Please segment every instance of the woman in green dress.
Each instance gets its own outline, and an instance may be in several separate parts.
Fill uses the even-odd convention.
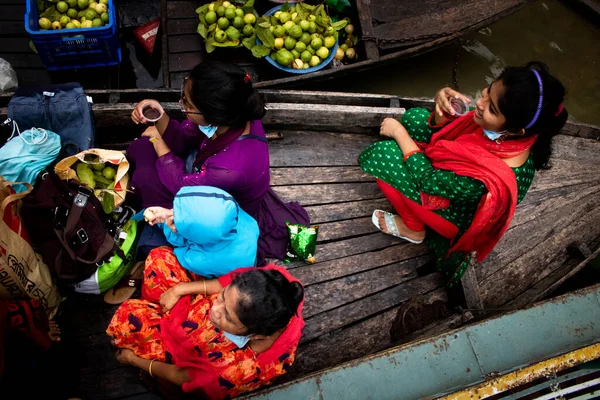
[[[418,244],[426,238],[436,257],[437,267],[447,278],[449,287],[457,283],[464,273],[474,251],[478,261],[482,261],[491,251],[508,227],[517,205],[524,197],[532,182],[535,171],[546,167],[550,154],[552,137],[561,130],[569,115],[562,105],[565,93],[563,85],[549,73],[546,64],[532,61],[524,67],[507,67],[500,76],[482,91],[482,97],[476,101],[475,110],[459,118],[452,104],[456,99],[471,103],[465,96],[449,88],[440,89],[435,98],[435,111],[431,113],[421,107],[409,110],[402,116],[402,123],[389,117],[383,121],[380,132],[383,137],[391,139],[378,142],[368,147],[359,155],[359,164],[364,171],[374,176],[380,188],[397,211],[398,215],[376,210],[373,214],[373,223],[383,232]]]

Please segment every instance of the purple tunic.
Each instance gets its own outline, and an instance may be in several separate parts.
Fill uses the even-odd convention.
[[[210,139],[206,138],[192,122],[187,120],[180,123],[171,119],[162,137],[172,152],[158,158],[152,145],[146,137],[133,141],[127,151],[127,157],[131,164],[133,171],[131,185],[142,207],[157,206],[171,208],[174,196],[182,186],[210,186],[217,187],[230,193],[244,210],[257,220],[260,230],[258,259],[263,261],[264,257],[284,258],[287,246],[287,234],[286,221],[308,225],[310,220],[307,213],[297,202],[285,203],[270,189],[269,155],[265,132],[260,120],[250,122],[250,135],[243,135],[222,151],[207,159],[197,172],[187,172],[185,160],[192,150],[202,148],[209,143]]]

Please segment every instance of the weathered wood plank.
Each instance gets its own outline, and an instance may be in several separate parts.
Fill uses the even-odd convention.
[[[123,367],[121,368],[108,371],[99,375],[94,373],[81,376],[79,382],[79,388],[82,394],[82,398],[93,400],[100,400],[115,399],[123,397],[147,393],[146,389],[143,385],[139,378],[139,369],[131,367]]]
[[[188,18],[197,20],[198,17],[195,11],[201,4],[195,1],[167,1],[167,18],[169,19]]]
[[[307,287],[305,293],[305,305],[303,311],[303,315],[305,319],[345,305],[406,281],[417,277],[417,267],[421,266],[428,261],[428,257],[421,257],[405,261],[403,265],[397,263],[347,276],[342,278],[313,285]]]
[[[346,105],[372,107],[390,107],[393,100],[400,100],[399,96],[362,93],[352,93],[340,92],[288,90],[270,90],[266,89],[261,91],[267,102],[272,103],[294,103],[315,104]]]
[[[600,247],[584,260],[574,258],[570,258],[547,276],[541,280],[511,301],[504,306],[506,308],[514,309],[527,306],[537,301],[545,298],[561,286],[565,282],[583,269],[592,261],[600,255]]]
[[[390,49],[400,45],[410,44],[413,37],[418,39],[424,36],[429,38],[453,34],[470,28],[475,25],[487,21],[486,25],[497,19],[499,15],[512,13],[526,3],[522,0],[500,0],[492,3],[472,0],[457,2],[446,2],[446,7],[441,7],[428,13],[423,13],[407,18],[392,20],[374,27],[374,36],[384,43],[383,48]]]
[[[371,13],[370,0],[365,1],[360,1],[356,2],[356,6],[359,18],[362,35],[362,39],[364,46],[367,58],[371,60],[377,60],[379,57],[379,52],[374,31],[373,22],[374,20]]]
[[[582,215],[568,219],[564,225],[545,232],[542,238],[543,246],[537,246],[534,251],[529,251],[510,264],[506,265],[494,274],[487,277],[484,281],[480,281],[480,286],[485,307],[492,308],[500,306],[508,302],[530,287],[550,274],[557,266],[547,268],[548,261],[555,259],[562,263],[567,257],[567,246],[576,239],[581,242],[586,243],[597,240],[600,235],[600,199],[579,205],[584,210]],[[529,231],[531,236],[537,234],[535,228]],[[563,261],[559,261],[561,256],[565,257]],[[555,219],[561,218],[555,215]],[[567,209],[562,212],[569,212]],[[600,198],[596,193],[596,198]]]
[[[198,26],[199,21],[196,19],[169,19],[167,22],[167,32],[169,37],[180,35],[197,34],[196,30]]]
[[[404,242],[388,243],[384,242],[378,246],[374,246],[378,240],[392,238],[390,235],[375,234],[361,237],[359,240],[351,239],[335,243],[340,243],[347,248],[353,251],[338,257],[327,260],[320,255],[328,244],[320,246],[317,250],[317,263],[310,265],[304,265],[293,269],[292,273],[307,287],[321,282],[335,279],[365,271],[423,256],[428,255],[429,251],[426,245],[415,245]],[[354,247],[349,244],[356,244]]]
[[[420,294],[434,290],[443,286],[442,279],[436,274],[431,274],[419,279],[411,279],[416,277],[416,271],[410,267],[402,267],[414,261],[413,260],[402,263],[394,264],[385,268],[395,269],[396,274],[400,275],[404,269],[407,275],[395,281],[390,281],[383,291],[370,295],[363,295],[356,301],[335,309],[307,318],[301,342],[306,342],[327,333],[331,332],[377,313],[390,309]],[[385,270],[382,268],[374,272]]]
[[[552,157],[558,159],[582,162],[590,162],[595,164],[599,164],[598,156],[600,148],[600,142],[598,141],[587,140],[586,138],[578,137],[573,138],[565,135],[558,135],[553,138],[552,147]],[[600,135],[600,129],[596,128],[596,133]]]
[[[284,201],[297,201],[304,205],[309,205],[362,200],[380,198],[382,193],[376,183],[372,182],[366,182],[362,183],[319,184],[310,185],[278,186],[273,189]]]
[[[268,107],[269,113],[263,118],[264,123],[273,126],[280,126],[286,129],[300,129],[329,130],[333,127],[339,127],[341,121],[345,125],[343,132],[353,132],[362,133],[367,132],[378,133],[382,121],[387,117],[399,118],[405,112],[404,108],[351,106],[341,105],[320,105],[316,107],[312,104],[270,103]]]
[[[16,21],[3,21],[0,25],[0,36],[3,35],[12,36],[10,37],[22,36],[26,34],[24,27],[23,19]]]
[[[34,54],[29,49],[29,43],[30,39],[23,37],[19,37],[15,38],[11,38],[10,40],[4,39],[0,40],[0,53],[27,53]]]
[[[22,68],[39,69],[43,69],[45,68],[38,54],[30,53],[9,53],[7,54],[0,54],[0,58],[2,58],[9,62],[15,70]]]
[[[322,242],[334,240],[340,240],[346,238],[377,232],[378,230],[371,221],[371,217],[360,218],[347,220],[320,224],[318,238],[319,242]]]
[[[203,53],[197,52],[189,52],[185,53],[169,53],[169,69],[170,73],[177,72],[184,72],[192,70],[195,66],[204,61]]]
[[[600,205],[600,196],[598,196],[598,188],[594,188],[582,195],[584,193],[572,193],[564,205],[560,205],[561,198],[554,199],[552,203],[558,206],[553,209],[547,209],[541,204],[529,211],[531,215],[526,213],[522,214],[527,221],[519,221],[518,225],[508,230],[493,251],[486,260],[478,265],[477,272],[477,279],[480,285],[499,271],[507,268],[513,262],[520,259],[525,255],[534,255],[528,268],[532,273],[536,265],[538,268],[544,264],[544,260],[548,261],[547,256],[551,260],[558,249],[549,247],[549,241],[555,241],[561,233],[570,230],[573,225],[585,218],[588,213]],[[562,251],[569,245],[569,236],[562,237]],[[580,232],[575,236],[579,239],[585,232]],[[597,224],[595,224],[586,230],[596,229]],[[482,294],[482,298],[486,301],[487,296]],[[540,259],[535,259],[536,255]],[[512,284],[512,280],[507,280]]]
[[[204,43],[201,36],[197,33],[193,34],[174,36],[169,36],[168,38],[169,54],[177,53],[198,52],[205,53],[205,48]]]
[[[161,48],[161,62],[163,81],[163,87],[171,87],[170,78],[169,61],[168,57],[169,51],[168,47],[167,22],[167,0],[160,0],[160,6],[161,20],[159,30],[161,41],[160,40]]]
[[[269,143],[269,153],[272,167],[317,166],[346,166],[357,165],[357,158],[361,151],[378,139],[374,136],[321,132],[317,134],[313,132],[301,131],[294,132],[282,131],[284,139],[273,143]]]
[[[297,168],[271,168],[270,172],[271,178],[271,186],[306,184],[327,183],[358,182],[365,182],[374,181],[373,177],[363,171],[358,167],[299,167]]]
[[[342,203],[330,204],[315,206],[308,206],[305,208],[309,214],[312,223],[317,224],[334,221],[344,220],[350,218],[357,218],[367,216],[371,216],[375,209],[379,209],[392,212],[393,208],[386,199],[376,199],[374,200],[370,200]]]
[[[0,13],[0,21],[19,21],[23,22],[23,20],[26,10],[25,5],[25,1],[20,5],[11,5],[13,4],[5,5],[7,4],[2,5],[2,13]]]
[[[382,350],[391,346],[389,330],[396,315],[396,309],[392,309],[335,333],[309,343],[299,348],[295,362],[290,371],[282,378],[287,381],[310,372],[335,365]],[[444,298],[446,292],[442,289],[438,289],[425,295],[430,300]]]

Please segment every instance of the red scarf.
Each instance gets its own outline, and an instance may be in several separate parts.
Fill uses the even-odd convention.
[[[487,257],[507,229],[514,215],[518,197],[518,188],[514,172],[502,159],[512,158],[530,149],[538,136],[507,140],[501,143],[490,140],[485,136],[481,127],[474,120],[474,110],[466,115],[450,123],[433,135],[429,144],[419,144],[425,151],[425,155],[431,160],[434,168],[452,171],[458,175],[470,177],[482,181],[488,192],[481,199],[470,227],[453,245],[449,252],[461,251],[469,253],[476,250],[476,260],[481,261]]]
[[[168,315],[164,316],[161,322],[161,335],[166,347],[173,353],[177,367],[182,368],[187,368],[191,382],[184,383],[182,387],[184,391],[189,391],[195,388],[200,388],[209,399],[219,399],[224,397],[219,382],[219,370],[206,356],[200,355],[195,350],[193,344],[187,339],[186,331],[181,326],[187,318],[192,296],[186,296],[181,298]],[[286,328],[269,349],[259,354],[255,358],[260,365],[266,365],[276,362],[283,353],[291,353],[297,348],[305,322],[302,317],[303,300],[298,307],[297,312],[292,318]],[[254,268],[240,268],[218,278],[223,287],[228,286],[233,280],[237,274],[243,273]],[[273,269],[283,274],[290,282],[299,281],[290,274],[285,268],[275,265],[268,265],[259,269]]]

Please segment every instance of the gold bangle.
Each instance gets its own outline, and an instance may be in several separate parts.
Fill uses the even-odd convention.
[[[204,279],[204,294],[205,298],[207,296],[207,292],[206,279]]]
[[[149,365],[149,371],[148,369],[149,375],[153,378],[155,378],[152,373],[152,367],[153,363],[157,360],[155,359],[151,360],[151,361]]]
[[[148,140],[152,143],[153,143],[159,140],[161,140],[161,138],[159,137],[153,137]]]

